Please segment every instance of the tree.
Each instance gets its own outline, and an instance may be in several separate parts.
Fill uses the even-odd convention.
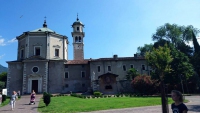
[[[135,77],[139,75],[138,71],[134,68],[130,68],[127,72],[126,78],[127,80],[131,80],[135,78]]]
[[[159,41],[154,43],[154,48],[159,48],[159,46],[164,46],[166,43],[171,51],[170,53],[173,58],[173,60],[170,64],[172,69],[173,69],[169,75],[168,73],[168,77],[170,74],[169,80],[172,84],[174,82],[173,79],[173,78],[177,80],[177,78],[179,74],[187,75],[186,76],[187,78],[193,74],[193,67],[188,56],[179,50],[178,51],[176,47],[175,49],[175,46],[168,41],[167,41],[163,39],[162,39]],[[177,76],[177,77],[174,78],[173,76]],[[166,83],[166,78],[165,81]]]
[[[165,94],[164,77],[167,72],[168,74],[171,70],[170,64],[173,60],[172,55],[170,54],[171,52],[166,43],[162,48],[161,46],[156,49],[154,47],[152,52],[147,52],[145,56],[146,59],[149,64],[158,71],[161,83],[161,88],[162,104],[162,109],[163,113],[168,113],[169,109],[168,111],[168,104]]]
[[[200,63],[199,65],[200,59],[200,46],[198,42],[197,43],[197,39],[194,33],[192,33],[193,38],[192,36],[193,40],[194,50],[195,50],[192,60],[192,62],[194,66],[195,70],[200,77]]]
[[[192,36],[193,42],[195,53],[199,53],[200,51],[200,46],[194,33],[195,32],[192,32]]]
[[[190,41],[192,40],[192,36],[193,34],[191,33],[198,34],[199,32],[199,30],[190,25],[186,27],[184,26],[179,26],[175,24],[171,24],[167,23],[166,24],[158,28],[157,27],[156,33],[153,34],[152,39],[155,41],[165,40],[173,44],[175,47],[177,49],[184,53],[189,57],[191,56],[192,52],[193,52],[191,47],[187,46],[185,43]]]
[[[146,52],[152,51],[153,47],[153,44],[146,44],[143,46],[144,47],[140,46],[137,48],[140,54],[140,55],[144,56]]]
[[[176,46],[179,42],[181,39],[182,34],[183,30],[182,28],[175,24],[172,24],[172,25],[168,23],[164,24],[166,25],[160,27],[157,29],[155,34],[153,34],[152,39],[155,41],[159,41],[160,39],[164,39],[169,41]]]
[[[0,75],[0,81],[6,82],[7,80],[7,72],[2,72]]]
[[[0,80],[2,83],[3,81],[5,85],[3,86],[6,87],[7,79],[7,73],[6,72],[2,72],[0,75]]]

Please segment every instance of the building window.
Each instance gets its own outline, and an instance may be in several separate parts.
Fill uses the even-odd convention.
[[[21,59],[25,58],[24,57],[24,50],[22,48],[21,53]]]
[[[35,47],[35,54],[36,56],[40,56],[40,47]]]
[[[82,42],[81,39],[80,35],[79,38],[79,42]]]
[[[105,89],[112,89],[112,86],[111,85],[107,85],[106,84]]]
[[[142,65],[142,70],[145,70],[145,65]]]
[[[98,71],[99,73],[101,69],[99,65],[98,67]]]
[[[70,86],[67,84],[65,84],[65,87],[68,88]]]
[[[111,66],[108,66],[108,71],[111,71]]]
[[[85,78],[85,72],[82,71],[81,73],[81,77],[84,78]]]
[[[133,68],[134,68],[133,64],[131,64],[130,67]]]
[[[55,49],[55,56],[57,56],[58,58],[59,54],[59,49]]]
[[[75,40],[75,42],[78,42],[78,37],[76,35]]]
[[[35,67],[32,68],[32,72],[37,73],[39,70],[39,68],[35,66]]]
[[[77,27],[77,31],[79,31],[79,27]]]
[[[68,68],[68,66],[69,65],[65,64],[65,68]]]
[[[126,67],[127,66],[123,65],[123,71],[126,71]]]
[[[86,65],[82,65],[82,68],[86,67],[84,66]]]
[[[65,72],[65,78],[69,78],[69,73],[67,72]]]
[[[85,84],[82,84],[82,87],[85,87]]]

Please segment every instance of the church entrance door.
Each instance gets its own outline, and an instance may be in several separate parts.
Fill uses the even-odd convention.
[[[31,92],[33,89],[37,94],[38,92],[38,80],[32,80],[32,88]]]

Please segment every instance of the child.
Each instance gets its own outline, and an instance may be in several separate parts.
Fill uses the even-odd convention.
[[[182,92],[180,92],[176,90],[172,90],[171,94],[172,98],[172,99],[174,102],[171,106],[171,108],[173,112],[174,113],[187,113],[188,109],[184,103],[183,102],[183,97],[181,93]]]
[[[14,90],[12,96],[11,94],[10,102],[11,108],[12,106],[11,110],[14,110],[15,106],[15,103],[17,98],[17,94]]]

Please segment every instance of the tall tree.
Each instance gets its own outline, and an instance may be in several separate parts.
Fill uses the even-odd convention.
[[[200,51],[200,46],[194,33],[195,32],[192,32],[192,36],[193,42],[195,53],[199,53]]]
[[[152,51],[153,47],[153,44],[146,44],[143,46],[144,47],[140,46],[137,48],[140,54],[140,55],[144,56],[146,52]]]
[[[165,25],[158,28],[155,34],[153,34],[152,38],[154,41],[158,41],[162,39],[164,39],[171,42],[171,43],[175,45],[176,48],[176,45],[180,42],[183,30],[182,28],[175,24],[172,24],[172,25],[168,23],[165,24]]]
[[[154,68],[159,72],[159,75],[161,83],[161,88],[162,104],[162,112],[164,113],[168,113],[169,109],[168,108],[168,103],[166,98],[165,91],[164,78],[165,74],[170,72],[171,70],[170,64],[173,60],[173,58],[172,58],[170,49],[166,46],[168,45],[166,43],[165,46],[161,47],[161,46],[156,49],[152,49],[154,50],[151,52],[147,52],[145,56],[145,57],[150,65]]]

